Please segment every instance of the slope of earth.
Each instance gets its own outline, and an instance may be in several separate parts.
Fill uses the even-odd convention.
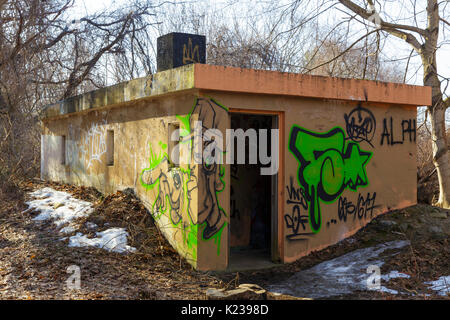
[[[194,271],[191,266],[181,259],[162,236],[154,225],[151,217],[140,202],[130,193],[118,192],[105,198],[93,188],[78,187],[32,181],[22,185],[20,190],[1,199],[0,216],[0,299],[199,299],[204,298],[204,287],[220,287],[220,280],[213,278],[207,274]],[[85,227],[84,222],[96,223],[99,231],[112,227],[126,227],[129,234],[128,243],[137,249],[136,253],[128,254],[115,253],[92,247],[69,248],[67,240],[59,241],[64,236],[57,233],[53,224],[49,222],[39,223],[31,219],[36,216],[38,212],[26,212],[28,206],[23,203],[29,199],[27,193],[44,187],[50,187],[56,190],[68,192],[78,199],[94,202],[94,212],[84,221],[79,221],[83,226],[81,230],[86,236],[94,232]],[[68,290],[66,282],[71,275],[69,267],[74,265],[80,268],[80,290]]]
[[[420,204],[401,210],[393,211],[380,216],[371,221],[368,225],[353,236],[323,250],[315,252],[290,264],[269,270],[238,273],[239,281],[243,283],[250,282],[265,287],[284,282],[300,272],[311,268],[322,262],[333,259],[362,248],[366,248],[393,241],[408,241],[409,245],[395,251],[395,255],[388,251],[384,256],[384,263],[381,268],[381,276],[399,272],[410,276],[391,279],[387,281],[381,280],[381,285],[387,287],[389,291],[396,291],[400,294],[392,294],[388,292],[368,291],[356,291],[350,294],[344,294],[332,297],[328,297],[325,299],[450,299],[449,295],[440,295],[430,289],[426,282],[435,281],[442,277],[450,275],[450,247],[449,243],[450,229],[450,210]],[[224,273],[220,278],[224,281],[230,281],[232,276]],[[444,284],[446,290],[450,293],[450,283]]]
[[[208,288],[221,288],[232,289],[242,283],[254,283],[264,287],[283,281],[300,271],[358,249],[396,240],[410,240],[410,245],[405,247],[396,255],[387,257],[381,269],[383,275],[395,270],[407,274],[410,278],[395,278],[382,285],[402,293],[397,295],[384,292],[364,291],[332,297],[336,299],[449,299],[438,295],[424,283],[450,274],[450,249],[449,245],[450,225],[449,211],[424,205],[419,205],[380,216],[355,235],[335,245],[305,257],[293,263],[271,269],[233,273],[198,272],[177,255],[155,226],[151,216],[130,189],[105,197],[93,188],[78,187],[34,180],[21,184],[20,188],[0,197],[0,299],[206,299],[205,293]],[[92,235],[93,231],[86,226],[95,222],[98,232],[113,227],[127,228],[129,245],[137,249],[134,253],[125,254],[110,252],[94,247],[68,248],[68,240],[59,240],[63,237],[56,232],[53,223],[32,221],[39,212],[30,212],[25,202],[29,200],[29,192],[45,187],[70,193],[73,197],[93,203],[94,211],[89,217],[80,218],[81,232],[86,235]],[[69,290],[66,282],[71,275],[69,267],[74,265],[80,268],[81,281],[79,290]]]

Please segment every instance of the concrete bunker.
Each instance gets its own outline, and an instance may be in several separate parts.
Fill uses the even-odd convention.
[[[180,59],[190,64],[161,71],[151,76],[129,81],[74,97],[47,107],[42,116],[41,175],[43,179],[94,187],[106,194],[132,187],[154,218],[159,228],[174,248],[196,268],[202,270],[224,270],[241,258],[287,263],[339,241],[353,234],[377,216],[388,211],[413,205],[417,203],[416,160],[416,107],[431,104],[431,89],[427,87],[349,79],[343,79],[206,65],[195,62],[194,55],[189,59]],[[258,155],[256,163],[237,164],[227,161],[227,130],[255,129],[257,141],[265,141],[270,154],[277,153],[276,171],[262,176],[260,171],[272,166]],[[186,51],[180,43],[182,54],[193,55],[196,43],[187,37]],[[261,136],[259,129],[278,129],[278,135]],[[224,160],[217,163],[204,156],[204,150],[215,150],[208,155]],[[249,159],[251,146],[247,143],[245,157]]]

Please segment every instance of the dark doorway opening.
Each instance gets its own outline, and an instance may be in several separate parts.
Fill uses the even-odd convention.
[[[261,175],[261,168],[269,165],[260,163],[259,151],[260,147],[259,143],[260,139],[264,139],[267,146],[267,155],[271,157],[271,129],[277,127],[277,116],[254,114],[231,113],[231,129],[242,129],[245,133],[249,129],[254,129],[257,140],[253,150],[257,149],[256,164],[249,164],[249,155],[252,145],[256,142],[246,137],[245,142],[245,164],[236,164],[237,158],[237,138],[234,142],[234,153],[235,164],[230,165],[230,266],[249,268],[261,266],[271,261],[273,243],[275,240],[273,232],[273,222],[277,214],[277,194],[276,190],[277,180],[273,175]],[[259,129],[266,129],[267,135],[261,137]]]

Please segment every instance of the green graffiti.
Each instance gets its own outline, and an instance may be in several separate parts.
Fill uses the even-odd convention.
[[[191,255],[194,260],[196,260],[197,256],[197,246],[198,240],[197,242],[198,230],[198,225],[191,223],[186,223],[182,226],[184,226],[182,234],[183,238],[183,242],[185,245],[190,251]]]
[[[183,243],[190,253],[196,260],[198,233],[201,229],[201,236],[204,241],[213,240],[217,247],[217,252],[219,256],[222,233],[226,225],[226,213],[219,203],[218,194],[225,189],[225,167],[221,164],[203,162],[198,168],[198,177],[196,176],[193,164],[194,150],[194,142],[205,144],[201,137],[194,140],[193,115],[197,113],[199,121],[202,121],[202,132],[208,128],[218,129],[219,122],[227,113],[227,109],[211,99],[197,99],[190,113],[186,115],[175,115],[180,122],[180,143],[187,143],[191,159],[186,168],[179,167],[171,168],[169,155],[163,150],[167,149],[167,144],[159,142],[160,149],[159,153],[155,152],[150,144],[149,166],[141,171],[140,180],[141,186],[156,193],[156,197],[152,205],[152,214],[157,221],[163,214],[169,216],[173,227],[179,227],[182,231]],[[198,187],[199,180],[205,189],[198,193],[198,211],[194,213],[191,204],[192,194]],[[183,213],[188,213],[189,221],[183,221]]]
[[[191,216],[189,213],[190,221],[183,221],[182,216],[182,212],[192,212],[190,207],[191,203],[191,193],[193,189],[188,187],[194,176],[191,168],[187,169],[181,168],[169,168],[170,163],[168,154],[161,150],[157,154],[153,149],[150,143],[150,148],[149,167],[142,170],[140,177],[140,184],[147,190],[153,190],[157,196],[152,204],[152,214],[155,220],[159,220],[162,215],[168,215],[171,223],[173,227],[178,227],[181,231],[183,242],[191,258],[195,261],[197,256],[197,248],[198,226],[192,222]],[[161,148],[166,148],[166,145],[160,142]]]
[[[152,144],[150,144],[149,147],[150,149],[149,166],[147,169],[153,169],[159,166],[159,164],[169,157],[168,156],[167,153],[160,151],[159,154],[157,154],[153,151]],[[151,187],[147,185],[146,185],[146,187]]]
[[[211,159],[203,159],[198,171],[199,179],[203,188],[199,194],[198,220],[200,224],[206,221],[206,225],[202,232],[202,239],[208,240],[220,233],[227,221],[227,214],[220,204],[219,197],[219,193],[225,189],[225,167],[221,163],[217,163]],[[198,119],[201,123],[201,133],[203,137],[207,129],[219,129],[221,122],[228,120],[228,109],[211,99],[198,99],[193,111],[198,114]],[[204,150],[216,142],[212,140],[202,142],[203,145],[201,149]],[[223,159],[224,151],[220,149],[220,158]],[[196,145],[193,149],[197,150]],[[201,138],[195,140],[203,140]]]
[[[219,257],[220,253],[221,245],[222,234],[227,225],[227,223],[224,223],[222,227],[209,239],[205,239],[203,236],[202,239],[204,241],[208,241],[213,240],[215,245],[216,245],[217,250],[217,254]],[[202,225],[202,229],[204,229],[206,226],[206,222]]]
[[[367,176],[365,168],[372,156],[372,152],[361,150],[358,143],[354,142],[348,142],[345,138],[345,134],[342,128],[336,127],[325,133],[316,133],[295,125],[291,129],[289,140],[289,150],[299,162],[298,175],[297,175],[299,183],[303,190],[308,203],[309,217],[309,221],[312,231],[315,233],[319,232],[322,224],[320,202],[330,203],[335,201],[342,193],[347,188],[355,192],[360,186],[367,186],[369,182]]]

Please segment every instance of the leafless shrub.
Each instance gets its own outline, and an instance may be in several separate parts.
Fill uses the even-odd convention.
[[[418,202],[430,204],[432,203],[435,196],[439,194],[439,187],[435,168],[432,161],[432,156],[431,133],[426,123],[425,122],[418,126],[417,135],[417,162],[418,170],[417,174],[418,180]]]
[[[74,6],[74,0],[50,0],[45,2],[37,0],[0,0],[0,186],[13,184],[22,178],[36,176],[39,171],[40,137],[39,114],[44,105],[106,85],[108,76],[101,67],[107,56],[123,63],[119,81],[126,80],[152,71],[148,64],[148,56],[144,49],[148,40],[147,28],[153,24],[154,10],[160,5],[155,1],[130,1],[122,5],[75,20],[71,19],[70,9]]]
[[[429,121],[427,115],[427,111],[423,110],[419,110],[419,122],[417,130],[417,166],[418,170],[417,174],[418,184],[418,202],[429,204],[435,204],[439,196],[439,183],[437,175],[437,171],[433,163],[433,158],[432,139]],[[450,129],[448,126],[447,131],[447,140],[450,140]]]
[[[303,58],[303,70],[311,74],[335,77],[352,78],[396,82],[402,82],[402,73],[399,69],[399,65],[395,63],[388,64],[380,59],[380,40],[378,35],[367,37],[365,42],[356,44],[351,49],[345,30],[334,29],[330,32],[320,32],[313,46],[307,50]]]

